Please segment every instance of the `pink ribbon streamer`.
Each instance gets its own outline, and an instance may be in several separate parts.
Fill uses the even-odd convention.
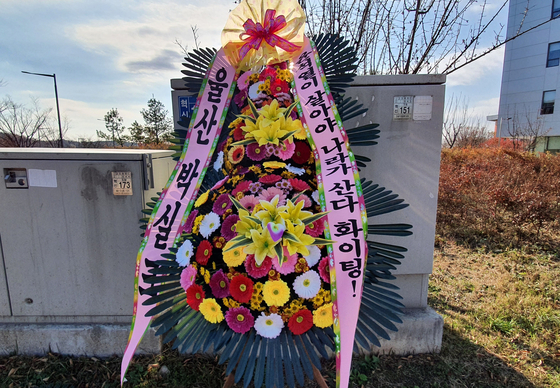
[[[240,49],[240,59],[243,59],[249,52],[252,49],[258,50],[262,44],[263,40],[272,47],[277,46],[288,52],[293,52],[300,48],[296,45],[283,38],[279,37],[276,33],[284,28],[287,24],[284,16],[282,15],[275,18],[276,10],[270,9],[265,12],[264,25],[258,22],[256,24],[252,19],[248,19],[244,24],[245,32],[240,35],[240,39],[246,42]]]
[[[203,169],[208,166],[211,156],[210,152],[214,146],[214,140],[221,132],[220,118],[224,111],[228,109],[230,101],[228,95],[236,76],[236,70],[230,64],[222,48],[216,55],[213,64],[206,76],[213,85],[207,85],[199,96],[195,109],[195,113],[191,121],[185,144],[187,146],[176,166],[154,210],[155,214],[151,218],[146,230],[145,237],[137,257],[134,307],[131,331],[121,364],[121,386],[129,364],[140,342],[151,324],[151,317],[147,317],[146,313],[155,306],[146,306],[142,304],[150,297],[140,293],[139,288],[149,288],[150,285],[144,282],[142,275],[148,273],[145,259],[155,260],[162,259],[161,255],[166,253],[173,245],[175,237],[180,233],[181,225],[187,210],[189,202],[197,193],[199,186],[197,182],[203,177]],[[222,89],[218,96],[217,87],[218,83]]]
[[[316,159],[320,161],[320,172],[317,176],[318,185],[324,196],[331,239],[336,241],[332,246],[332,250],[329,254],[329,263],[336,276],[335,287],[330,290],[333,295],[333,313],[335,334],[337,334],[337,387],[348,387],[349,381],[355,334],[361,302],[367,247],[364,235],[363,222],[366,218],[363,197],[358,195],[356,181],[359,181],[357,167],[350,155],[348,138],[339,120],[332,95],[325,87],[326,83],[323,70],[316,60],[316,53],[307,38],[301,55],[294,61],[294,76],[296,89],[303,114],[303,118],[310,132],[315,146],[313,151]]]

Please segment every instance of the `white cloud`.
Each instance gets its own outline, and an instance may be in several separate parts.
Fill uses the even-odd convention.
[[[479,82],[484,77],[493,76],[501,78],[501,73],[503,65],[504,50],[503,46],[480,58],[460,69],[452,73],[447,76],[447,86],[473,85]]]
[[[113,56],[118,67],[122,72],[149,73],[156,71],[167,71],[176,63],[181,60],[180,48],[174,43],[176,39],[180,41],[187,41],[189,47],[194,47],[194,40],[192,35],[191,26],[198,26],[199,42],[204,46],[219,46],[221,30],[225,24],[231,5],[229,1],[199,1],[185,4],[174,1],[163,1],[159,2],[141,2],[136,4],[135,13],[140,15],[133,20],[126,19],[116,20],[97,20],[74,26],[67,30],[67,35],[75,39],[87,50],[104,55]],[[168,64],[164,62],[168,57]]]

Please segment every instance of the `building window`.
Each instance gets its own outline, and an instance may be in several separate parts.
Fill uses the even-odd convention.
[[[543,96],[541,109],[541,113],[542,115],[549,114],[553,114],[554,112],[554,107],[556,94],[556,90],[553,90],[549,91],[544,91]]]
[[[552,18],[557,18],[559,15],[560,17],[560,0],[554,0],[553,3],[552,14]]]
[[[548,48],[547,67],[550,67],[559,66],[560,62],[560,42],[553,42],[555,43],[550,43]]]

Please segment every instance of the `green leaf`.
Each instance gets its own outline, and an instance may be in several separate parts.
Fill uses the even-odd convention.
[[[336,242],[335,240],[332,240],[320,238],[315,238],[313,245],[323,245],[332,244]]]
[[[253,138],[249,138],[251,139],[247,139],[236,142],[231,144],[231,146],[244,145],[253,144],[251,143],[256,143],[256,140]]]
[[[252,240],[249,239],[244,236],[238,236],[236,237],[241,237],[242,239],[235,243],[230,247],[229,248],[224,250],[224,252],[228,252],[229,251],[235,249],[239,247],[246,246],[250,244]],[[233,241],[234,239],[230,240]]]
[[[308,225],[316,221],[328,214],[328,212],[323,212],[315,214],[301,220],[304,224],[304,225]]]
[[[258,112],[256,107],[250,98],[247,99],[251,110],[255,118],[258,119],[259,115],[260,117],[259,112]]]

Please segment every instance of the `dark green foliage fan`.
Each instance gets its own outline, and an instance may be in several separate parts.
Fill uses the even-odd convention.
[[[313,380],[312,365],[321,370],[320,356],[326,358],[335,350],[333,330],[313,328],[301,335],[294,335],[288,330],[282,330],[280,336],[272,340],[256,335],[254,330],[241,334],[233,332],[224,321],[218,324],[211,324],[187,304],[185,292],[180,283],[181,269],[174,259],[178,249],[173,248],[163,255],[163,260],[147,261],[149,275],[142,275],[145,282],[151,286],[140,291],[150,298],[143,304],[154,306],[146,315],[153,317],[151,325],[157,329],[156,335],[163,335],[163,343],[173,343],[172,347],[183,353],[212,352],[220,355],[219,364],[227,363],[226,375],[233,373],[235,384],[243,380],[243,386],[247,387],[252,381],[255,387],[277,387],[303,385],[305,376]],[[369,351],[372,345],[380,346],[379,338],[389,339],[388,331],[397,331],[396,323],[401,323],[402,307],[396,286],[386,281],[395,279],[391,273],[404,258],[405,248],[376,241],[374,236],[405,236],[411,234],[411,224],[373,224],[369,226],[368,253],[364,289],[355,342],[355,351],[361,347]],[[356,50],[342,39],[331,35],[319,35],[315,41],[328,82],[342,120],[347,120],[364,114],[367,110],[358,102],[341,94],[353,80],[356,67]],[[369,219],[407,207],[402,199],[385,188],[362,179],[363,194]],[[184,81],[189,90],[198,91],[215,51],[211,49],[195,50],[185,58]],[[353,147],[376,145],[379,132],[376,124],[369,124],[346,131]],[[201,189],[206,191],[225,176],[209,168]],[[179,122],[184,128],[175,132],[178,158],[187,133],[188,122]],[[221,143],[228,135],[227,125],[235,118],[237,107],[233,102],[220,139]],[[364,167],[371,159],[356,155],[357,166]],[[183,234],[180,239],[193,239],[193,245],[198,243],[192,236]],[[152,213],[150,208],[145,213]]]

